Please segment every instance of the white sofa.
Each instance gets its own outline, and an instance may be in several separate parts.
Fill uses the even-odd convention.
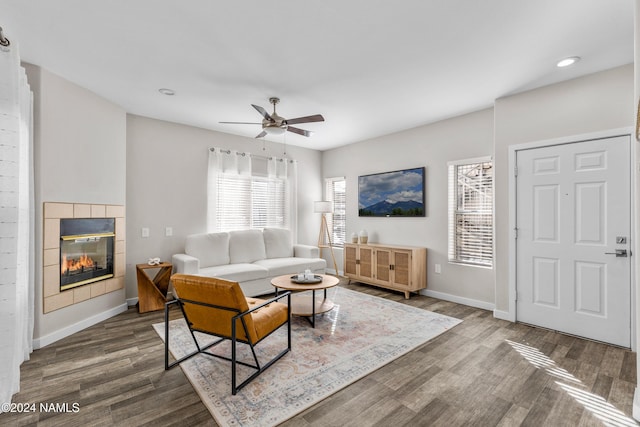
[[[262,230],[248,230],[188,235],[185,244],[185,253],[172,255],[173,272],[219,278],[238,282],[246,296],[255,296],[275,292],[269,281],[274,277],[286,274],[295,274],[309,269],[316,273],[325,273],[326,261],[319,257],[319,248],[313,246],[293,244],[290,230],[275,228],[266,228]]]

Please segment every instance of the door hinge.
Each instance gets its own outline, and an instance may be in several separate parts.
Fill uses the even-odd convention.
[[[518,175],[518,167],[516,167],[518,166],[514,167],[514,176],[517,177]]]
[[[514,234],[515,232],[514,236],[515,234],[515,239],[518,239],[518,230],[519,230],[518,228],[514,228]]]

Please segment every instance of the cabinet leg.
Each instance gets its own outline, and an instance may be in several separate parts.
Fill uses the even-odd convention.
[[[404,291],[405,299],[409,299],[410,297],[410,292],[408,291]]]

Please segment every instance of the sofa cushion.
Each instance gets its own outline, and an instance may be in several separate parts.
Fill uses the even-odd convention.
[[[214,267],[205,268],[201,268],[197,276],[215,277],[237,282],[244,282],[268,277],[268,268],[255,264],[241,263],[239,264],[234,264],[222,265]]]
[[[308,268],[315,272],[323,272],[326,267],[326,261],[322,258],[274,258],[257,261],[253,264],[258,265],[268,270],[268,276],[273,277],[288,274],[294,275],[295,274],[304,272]]]
[[[264,228],[263,232],[266,254],[266,258],[277,258],[294,257],[292,239],[290,230],[278,228]]]
[[[243,230],[239,231],[233,231],[229,232],[229,250],[230,264],[247,263],[251,263],[255,261],[265,259],[266,255],[265,246],[262,231],[260,230]]]
[[[220,233],[196,234],[187,236],[185,244],[185,253],[199,259],[200,263],[200,268],[229,264],[230,260],[229,251],[229,234],[225,232],[218,232]]]

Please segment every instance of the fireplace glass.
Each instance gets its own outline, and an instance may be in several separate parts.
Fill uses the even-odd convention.
[[[82,219],[60,219],[60,291],[65,290],[113,277],[114,268],[113,261],[115,230],[115,218],[84,218]]]

